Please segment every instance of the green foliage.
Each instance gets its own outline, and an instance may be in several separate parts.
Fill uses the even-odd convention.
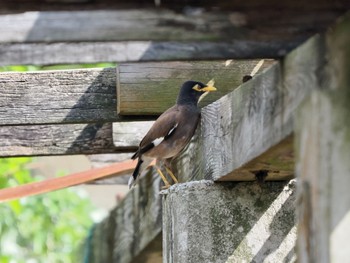
[[[39,263],[43,262],[58,263],[62,262],[67,263],[74,262],[78,262],[78,251],[89,232],[93,223],[92,220],[93,208],[89,200],[83,197],[77,188],[71,188],[62,190],[0,204],[0,263]],[[33,178],[26,166],[31,160],[31,158],[14,158],[0,159],[0,189],[19,185],[43,179],[38,177]],[[95,64],[85,64],[41,66],[28,65],[0,66],[0,72],[7,71],[12,71],[23,72],[28,71],[51,70],[105,67],[115,67],[116,63],[99,63]]]
[[[53,65],[45,66],[25,65],[4,66],[0,66],[0,72],[7,71],[13,71],[22,72],[29,71],[50,70],[63,70],[70,69],[91,68],[99,68],[114,67],[117,65],[114,63],[96,63],[92,64],[71,64]]]
[[[87,235],[92,225],[92,221],[91,217],[92,207],[90,203],[87,199],[82,198],[77,189],[71,188],[31,197],[0,204],[0,262],[14,262],[18,263],[31,262],[62,262],[66,263],[73,262],[77,262],[76,257],[79,247]],[[35,181],[42,178],[33,178],[26,166],[31,160],[30,158],[10,158],[6,159],[0,159],[0,188],[4,188]]]
[[[15,71],[19,72],[32,71],[40,70],[40,67],[31,65],[26,66],[22,65],[18,65],[14,66],[0,66],[0,72],[5,71]]]

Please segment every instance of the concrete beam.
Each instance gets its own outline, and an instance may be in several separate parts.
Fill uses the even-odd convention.
[[[175,185],[164,192],[163,201],[163,251],[164,263],[180,262],[185,263],[199,262],[203,263],[240,262],[294,262],[295,258],[294,248],[296,237],[296,231],[294,210],[295,192],[295,182],[269,182],[260,186],[254,183],[215,183],[211,181],[198,181]]]

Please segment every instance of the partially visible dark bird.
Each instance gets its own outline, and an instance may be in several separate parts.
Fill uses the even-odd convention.
[[[169,188],[170,184],[160,169],[159,163],[163,162],[165,169],[176,184],[178,182],[176,178],[169,167],[171,160],[179,154],[186,146],[194,134],[200,118],[200,110],[197,105],[201,97],[209,92],[217,90],[213,87],[214,81],[210,81],[207,85],[196,81],[186,81],[182,86],[175,105],[163,113],[155,122],[141,142],[137,151],[132,157],[132,159],[138,158],[138,162],[133,174],[130,178],[128,184],[130,188],[136,184],[137,180],[144,169],[151,163],[153,159],[157,159],[156,166],[157,170],[165,184],[165,188]]]

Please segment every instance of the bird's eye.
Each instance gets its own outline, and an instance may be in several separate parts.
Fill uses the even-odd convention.
[[[201,90],[199,85],[197,84],[195,85],[194,85],[192,89],[200,92]]]

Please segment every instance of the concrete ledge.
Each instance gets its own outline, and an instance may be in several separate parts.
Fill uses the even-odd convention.
[[[295,194],[295,180],[288,182],[268,182],[260,186],[255,183],[248,182],[236,183],[216,183],[209,181],[192,182],[176,185],[163,192],[163,262],[167,263],[178,262],[185,263],[200,262],[204,263],[237,262],[295,262],[294,248],[296,235],[294,208]]]

